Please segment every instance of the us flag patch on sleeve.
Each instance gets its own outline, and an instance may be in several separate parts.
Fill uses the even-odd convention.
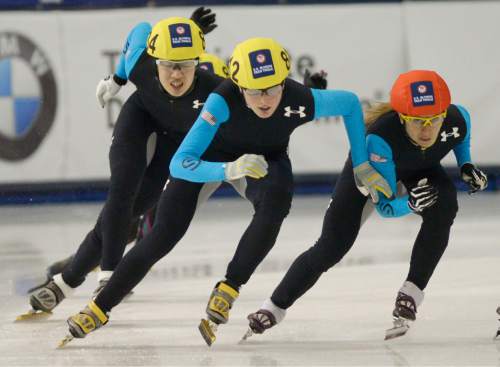
[[[201,117],[208,123],[213,126],[216,125],[216,119],[210,112],[205,110],[204,112],[203,110]]]
[[[371,153],[370,156],[370,161],[382,163],[387,162],[387,159],[377,154],[373,153]]]

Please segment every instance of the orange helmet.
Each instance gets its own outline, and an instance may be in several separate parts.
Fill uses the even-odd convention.
[[[449,89],[446,83],[436,72],[428,70],[413,70],[400,75],[395,82],[391,90],[390,97],[390,103],[393,109],[400,113],[411,116],[417,116],[436,115],[446,111],[451,102],[451,98]]]

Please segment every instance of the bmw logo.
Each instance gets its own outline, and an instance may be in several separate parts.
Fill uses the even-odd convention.
[[[0,159],[15,161],[26,159],[38,148],[50,129],[54,121],[57,103],[57,89],[54,75],[49,61],[43,51],[34,44],[30,39],[23,35],[15,32],[0,32]]]
[[[256,57],[257,62],[259,62],[261,64],[265,62],[266,60],[266,58],[264,54],[258,54]]]
[[[427,91],[427,87],[424,85],[422,84],[417,87],[419,88],[417,88],[419,93],[422,94],[426,93]]]
[[[179,26],[176,28],[176,32],[181,35],[185,33],[185,30],[183,26]]]

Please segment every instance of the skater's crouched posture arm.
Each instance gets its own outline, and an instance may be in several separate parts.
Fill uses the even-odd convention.
[[[401,180],[410,195],[389,199],[382,197],[376,206],[379,213],[386,217],[395,217],[413,213],[422,217],[421,227],[413,247],[409,273],[397,296],[396,305],[393,314],[396,319],[415,320],[415,313],[424,296],[423,292],[447,245],[451,227],[458,209],[456,189],[439,162],[453,150],[464,181],[470,185],[471,191],[484,190],[487,185],[486,176],[471,163],[470,148],[470,117],[464,107],[451,104],[450,92],[444,80],[436,72],[416,70],[400,75],[392,88],[390,104],[384,104],[367,113],[368,132],[366,140],[371,164],[389,181],[392,189],[396,193],[396,182]],[[261,333],[283,319],[286,310],[309,289],[313,286],[322,274],[339,262],[352,246],[358,234],[362,220],[362,213],[367,200],[356,187],[351,162],[349,158],[336,185],[331,202],[325,215],[321,235],[315,245],[300,255],[294,262],[272,295],[257,312],[249,315],[250,332]]]
[[[377,199],[379,189],[389,198],[392,194],[387,182],[367,163],[364,122],[360,103],[354,94],[346,91],[314,90],[287,78],[290,68],[290,59],[285,49],[272,39],[254,38],[239,44],[233,52],[230,67],[230,80],[226,80],[209,96],[201,113],[171,162],[171,176],[160,199],[156,220],[151,233],[127,253],[106,286],[87,309],[69,319],[71,335],[82,337],[95,328],[85,328],[86,321],[97,327],[107,320],[107,314],[146,274],[152,265],[168,253],[184,235],[196,210],[196,204],[201,191],[208,182],[243,180],[243,194],[253,205],[255,211],[250,224],[240,240],[236,252],[227,269],[225,280],[218,282],[211,296],[207,309],[208,316],[214,324],[227,323],[229,310],[238,295],[240,286],[246,283],[258,265],[273,246],[283,221],[290,209],[293,190],[293,176],[287,149],[291,133],[299,126],[318,117],[343,115],[351,147],[355,175],[360,183]],[[208,343],[212,343],[215,337],[204,323],[201,329]]]

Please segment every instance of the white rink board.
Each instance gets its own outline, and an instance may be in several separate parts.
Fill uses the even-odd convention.
[[[410,68],[427,68],[439,70],[451,88],[452,99],[455,103],[464,105],[470,112],[473,126],[471,143],[473,160],[483,164],[498,165],[500,161],[500,146],[497,141],[500,131],[500,50],[497,46],[500,27],[498,20],[500,13],[500,2],[481,2],[451,2],[432,4],[407,2],[405,6],[405,15],[410,55]],[[449,158],[447,162],[455,162]]]
[[[212,7],[217,13],[219,28],[207,37],[208,51],[227,58],[236,43],[252,36],[273,36],[289,49],[294,59],[293,76],[299,78],[306,65],[312,62],[314,69],[326,69],[329,73],[330,88],[347,89],[356,92],[362,100],[386,99],[391,84],[396,75],[410,67],[434,67],[449,80],[455,100],[470,109],[474,126],[473,139],[473,156],[478,163],[500,164],[500,148],[495,142],[494,128],[500,112],[494,96],[500,77],[493,70],[500,57],[500,50],[472,42],[478,39],[494,41],[494,35],[500,33],[500,25],[492,19],[500,15],[500,4],[478,2],[457,4],[448,2],[443,6],[438,3],[409,5],[389,4],[337,6],[319,6]],[[28,159],[13,163],[0,160],[0,182],[105,179],[110,175],[107,158],[111,132],[110,122],[116,119],[119,103],[103,110],[98,106],[94,95],[97,82],[112,71],[113,59],[105,54],[119,52],[130,29],[140,21],[155,22],[170,15],[189,15],[194,8],[170,7],[166,8],[71,12],[17,13],[7,12],[0,13],[0,32],[18,30],[33,40],[49,57],[56,77],[59,99],[55,122],[39,149]],[[295,173],[326,173],[340,171],[347,154],[347,138],[341,120],[313,122],[298,129],[292,137],[290,150]],[[463,27],[462,12],[471,6],[473,19],[467,19],[468,27]],[[119,101],[124,101],[134,88],[129,85],[120,92]],[[432,14],[429,24],[421,22],[421,13]],[[483,15],[491,17],[492,21],[482,22]],[[457,55],[463,55],[464,62],[457,63]],[[437,31],[443,37],[429,37]],[[447,20],[440,26],[437,18]],[[471,40],[464,46],[464,37]]]

